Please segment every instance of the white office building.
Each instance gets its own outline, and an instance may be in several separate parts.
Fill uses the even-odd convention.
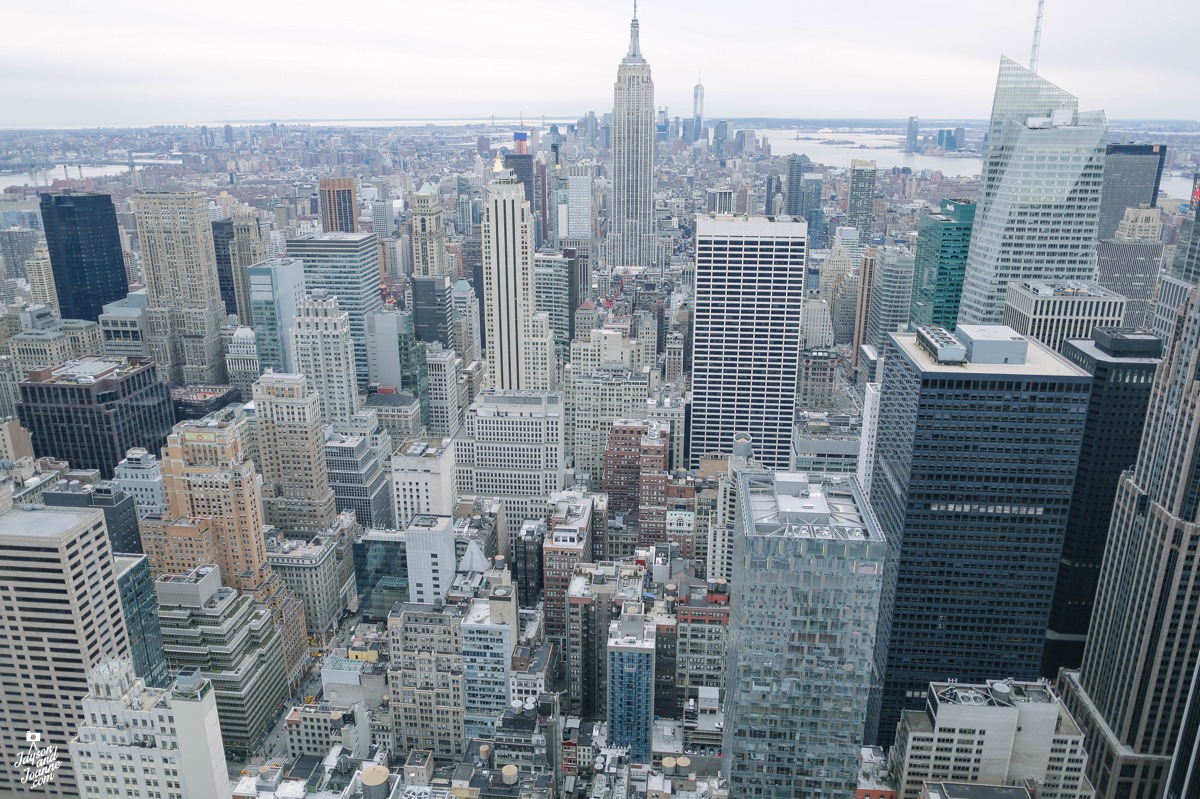
[[[983,684],[936,682],[929,685],[925,709],[903,711],[889,755],[889,771],[899,799],[921,799],[921,788],[926,781],[948,781],[997,785],[1023,785],[1028,780],[1038,796],[1059,799],[1091,799],[1095,794],[1084,773],[1087,762],[1083,733],[1049,683],[990,680]]]
[[[162,515],[167,509],[167,501],[163,475],[163,466],[157,455],[153,454],[142,448],[134,448],[126,451],[126,457],[114,468],[114,480],[123,491],[133,498],[139,519],[152,515]]]
[[[69,748],[81,799],[161,797],[165,799],[206,799],[229,796],[231,790],[213,686],[195,667],[181,670],[175,682],[167,688],[147,687],[142,679],[136,676],[129,660],[112,659],[96,665],[88,675],[88,694],[83,701],[83,721]]]
[[[415,438],[404,441],[391,456],[391,476],[396,525],[403,527],[416,515],[451,516],[455,509],[454,476],[454,446],[449,438]]]
[[[694,467],[704,453],[727,451],[735,433],[748,433],[753,439],[757,457],[768,469],[788,469],[796,399],[797,375],[802,339],[802,310],[805,294],[807,237],[807,223],[799,217],[698,217],[696,223],[696,277],[693,344],[691,459]]]
[[[453,583],[457,567],[457,559],[455,547],[455,526],[453,517],[422,514],[411,518],[404,529],[406,546],[406,561],[409,577],[409,594],[412,602],[425,605],[432,605],[437,601],[444,600],[447,592]]]
[[[502,499],[509,519],[513,524],[544,517],[546,497],[562,488],[565,477],[563,402],[560,394],[484,390],[467,411],[464,428],[454,440],[456,492],[461,495],[496,497]]]
[[[293,355],[297,372],[305,374],[320,396],[322,417],[327,425],[347,421],[358,411],[358,384],[355,371],[355,347],[349,314],[343,310],[337,297],[322,290],[314,290],[301,302],[291,330]]]
[[[366,317],[382,309],[382,297],[379,288],[379,254],[376,235],[369,233],[328,232],[287,239],[288,254],[303,261],[305,286],[310,293],[323,290],[328,296],[337,298],[342,311],[347,314],[354,350],[353,362],[358,384],[365,385],[368,380],[366,337]]]

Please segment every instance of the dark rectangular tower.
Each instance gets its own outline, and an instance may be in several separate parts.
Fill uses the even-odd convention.
[[[1077,668],[1081,662],[1117,487],[1122,472],[1132,467],[1137,457],[1153,379],[1162,350],[1162,341],[1147,331],[1113,328],[1096,328],[1091,339],[1068,339],[1062,346],[1062,355],[1092,375],[1092,389],[1053,601],[1041,675],[1054,676],[1060,668]]]
[[[871,504],[890,543],[889,558],[895,558],[880,617],[880,637],[889,643],[879,736],[890,740],[902,710],[923,708],[929,682],[950,676],[975,683],[1001,675],[1022,680],[1037,679],[1086,414],[1092,376],[1048,348],[1003,326],[959,325],[956,336],[936,326],[889,336],[885,345]]]
[[[115,208],[109,194],[67,192],[59,195],[40,193],[40,208],[62,317],[98,321],[104,305],[125,297],[129,290]]]

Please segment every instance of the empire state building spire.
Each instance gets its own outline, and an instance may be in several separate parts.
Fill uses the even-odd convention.
[[[635,1],[634,16],[631,22],[629,50],[619,65],[614,91],[611,165],[613,214],[606,244],[606,260],[609,267],[641,266],[653,267],[657,243],[653,204],[654,175],[653,170],[654,140],[654,91],[650,68],[641,51]]]
[[[637,62],[645,62],[640,50],[639,33],[639,24],[637,18],[637,4],[635,0],[634,5],[634,10],[630,28],[630,42],[629,51],[622,63]]]

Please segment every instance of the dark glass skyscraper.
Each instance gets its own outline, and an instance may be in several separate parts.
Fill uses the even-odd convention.
[[[1106,328],[1096,328],[1091,339],[1068,339],[1062,346],[1062,355],[1094,377],[1052,607],[1042,670],[1044,676],[1056,675],[1060,667],[1077,668],[1081,662],[1120,473],[1132,466],[1137,456],[1153,380],[1162,350],[1162,340],[1146,331]]]
[[[913,329],[923,325],[937,325],[953,331],[957,323],[963,281],[976,207],[973,200],[943,200],[938,212],[922,215],[919,220],[910,321]]]
[[[114,467],[136,446],[155,453],[163,446],[175,420],[167,384],[159,380],[155,364],[142,358],[108,359],[88,356],[56,368],[36,369],[19,385],[20,395],[17,410],[22,425],[30,431],[35,454],[69,460],[74,468],[99,469],[105,478],[112,478]]]
[[[1127,208],[1136,208],[1142,203],[1155,208],[1167,150],[1166,145],[1128,144],[1108,144],[1106,148],[1097,238],[1102,241],[1112,238]]]
[[[67,192],[59,195],[40,194],[40,208],[62,317],[98,321],[104,305],[125,297],[129,292],[115,208],[109,194]]]
[[[923,709],[929,681],[950,676],[963,681],[980,681],[1000,675],[1022,680],[1037,679],[1085,419],[1092,377],[1036,341],[1024,338],[1005,326],[958,326],[957,337],[941,328],[922,328],[916,334],[894,333],[886,341],[870,502],[889,542],[889,565],[879,631],[888,648],[879,736],[886,741],[893,734],[902,709]]]
[[[232,260],[230,246],[234,239],[234,227],[232,218],[212,221],[212,227],[213,239],[217,266],[218,282],[221,296],[227,314],[237,314],[235,286],[232,268]]]

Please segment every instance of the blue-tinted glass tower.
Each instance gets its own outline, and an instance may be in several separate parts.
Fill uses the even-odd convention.
[[[144,679],[148,686],[166,687],[170,681],[158,614],[153,579],[146,555],[114,553],[113,557],[121,606],[129,636],[130,652],[136,674]]]
[[[104,305],[125,297],[129,291],[115,209],[110,195],[94,193],[67,193],[57,195],[40,194],[40,207],[62,318],[98,321]]]

